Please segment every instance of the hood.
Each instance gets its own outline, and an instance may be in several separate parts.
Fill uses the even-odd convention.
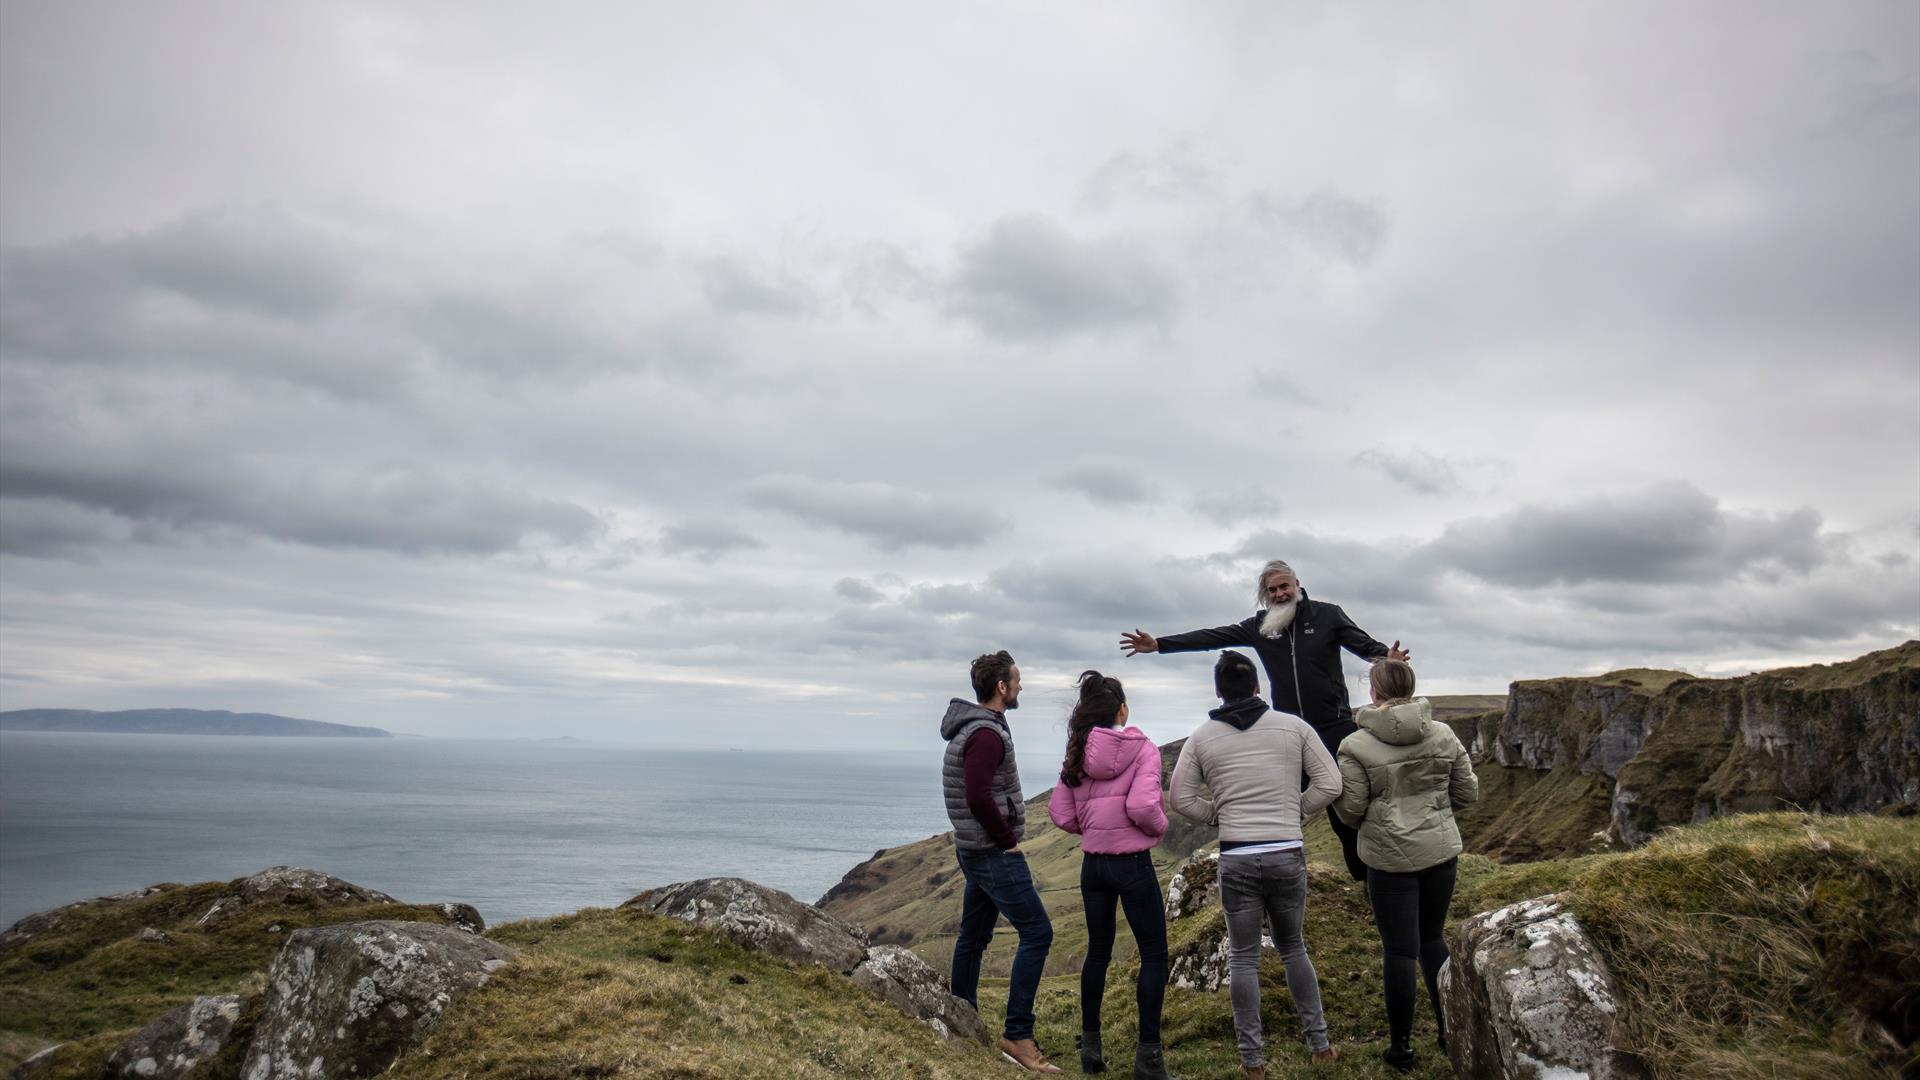
[[[1254,696],[1225,703],[1221,706],[1210,711],[1208,715],[1211,719],[1230,724],[1238,730],[1244,731],[1270,710],[1268,704],[1258,696]]]
[[[990,710],[974,702],[956,698],[951,700],[948,708],[942,720],[940,729],[943,740],[951,741],[960,730],[968,724],[979,719],[991,720],[1005,728],[1006,722],[1002,714]]]
[[[1118,728],[1092,728],[1087,741],[1083,761],[1084,773],[1094,780],[1108,780],[1123,774],[1150,742],[1144,732],[1132,727]]]
[[[1397,746],[1413,745],[1425,739],[1430,732],[1432,721],[1431,705],[1426,698],[1417,698],[1383,708],[1371,706],[1361,708],[1354,713],[1357,725],[1385,743]]]

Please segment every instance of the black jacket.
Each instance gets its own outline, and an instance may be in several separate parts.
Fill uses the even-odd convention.
[[[1258,631],[1262,612],[1236,624],[1156,638],[1160,653],[1173,653],[1243,647],[1255,650],[1266,672],[1271,708],[1296,714],[1316,728],[1330,748],[1354,728],[1340,657],[1342,647],[1369,661],[1385,656],[1389,648],[1357,627],[1338,605],[1312,601],[1303,590],[1293,623],[1276,639],[1263,638]]]

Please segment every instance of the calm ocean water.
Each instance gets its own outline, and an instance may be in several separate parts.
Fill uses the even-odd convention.
[[[646,888],[703,876],[744,876],[812,901],[877,849],[920,839],[948,828],[939,795],[939,751],[810,753],[662,750],[606,744],[423,739],[343,739],[45,734],[0,732],[0,928],[39,909],[155,883],[231,879],[277,864],[312,867],[411,902],[467,901],[491,923],[617,904]],[[1031,792],[1052,783],[1045,762],[1026,781]]]

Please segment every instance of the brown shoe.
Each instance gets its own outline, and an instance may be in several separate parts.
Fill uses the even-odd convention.
[[[1325,1050],[1312,1053],[1311,1058],[1314,1063],[1332,1063],[1340,1060],[1340,1054],[1336,1047],[1330,1046]]]
[[[1007,1059],[1029,1071],[1046,1074],[1062,1074],[1061,1069],[1048,1063],[1033,1039],[1013,1040],[1003,1038],[999,1044],[999,1050]]]

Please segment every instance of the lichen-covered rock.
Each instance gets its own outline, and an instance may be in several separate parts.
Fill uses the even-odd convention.
[[[1201,909],[1187,918],[1199,921],[1198,925],[1177,948],[1171,950],[1169,960],[1169,985],[1208,994],[1228,985],[1231,977],[1230,959],[1231,949],[1223,912],[1217,904]],[[1275,942],[1262,928],[1261,947],[1263,957],[1277,955]]]
[[[98,907],[127,903],[145,898],[161,891],[165,887],[157,885],[127,892],[83,900],[57,908],[32,914],[20,919],[7,930],[0,933],[0,956],[19,947],[36,936],[54,928],[69,915]]]
[[[450,926],[475,934],[484,934],[486,930],[485,920],[473,906],[463,903],[441,903],[432,906],[446,917]]]
[[[1440,974],[1442,1005],[1447,1020],[1449,1057],[1459,1075],[1537,1080],[1606,1079],[1640,1075],[1631,1057],[1614,1050],[1615,999],[1606,965],[1577,922],[1554,895],[1513,904],[1469,919],[1455,927],[1450,942],[1451,957]]]
[[[270,967],[265,1004],[241,1073],[244,1080],[339,1080],[378,1074],[432,1027],[450,1003],[480,986],[517,955],[516,949],[461,930],[415,922],[371,921],[295,930]]]
[[[1168,883],[1164,914],[1169,922],[1195,913],[1209,904],[1217,901],[1218,866],[1220,855],[1216,848],[1196,853],[1176,872]]]
[[[643,892],[623,904],[622,908],[648,911],[715,929],[740,945],[796,961],[816,964],[844,974],[852,972],[866,958],[869,941],[864,930],[799,901],[784,892],[738,878],[708,878],[678,883]]]
[[[205,996],[168,1011],[120,1046],[108,1057],[106,1074],[115,1080],[176,1080],[202,1064],[215,1058],[228,1043],[243,1011],[243,998],[237,995]]]
[[[231,882],[228,894],[217,899],[195,923],[202,928],[214,926],[245,910],[262,906],[343,906],[356,904],[399,903],[395,898],[384,893],[364,888],[316,870],[283,866],[277,866]]]
[[[989,1045],[992,1040],[975,1007],[951,993],[946,979],[916,954],[901,946],[883,945],[873,947],[851,974],[853,981],[873,992],[904,1012],[925,1022],[947,1041],[956,1045],[971,1043]]]

